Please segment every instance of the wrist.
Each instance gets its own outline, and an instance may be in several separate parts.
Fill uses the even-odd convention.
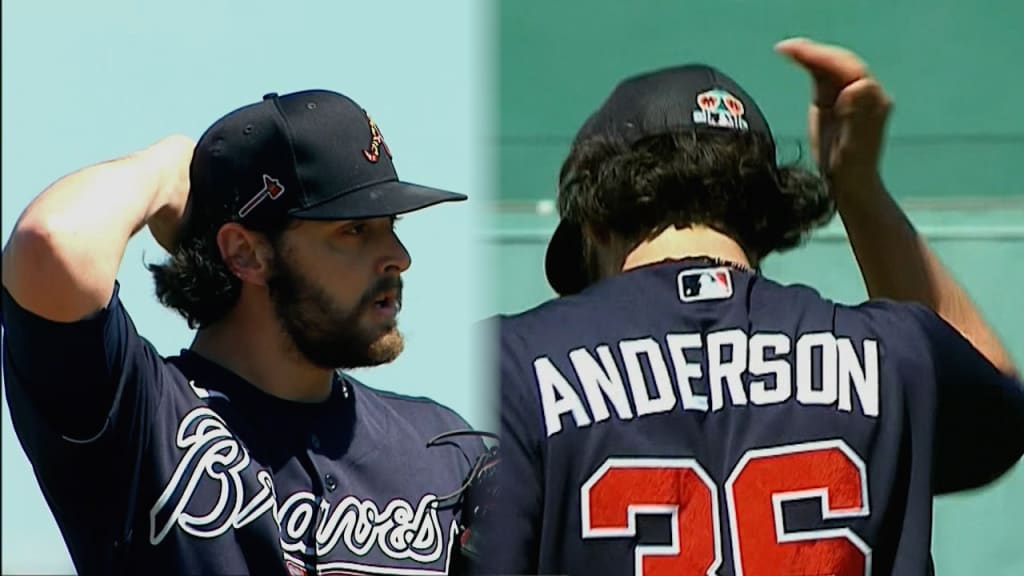
[[[136,158],[151,179],[154,196],[150,204],[149,217],[153,217],[158,214],[183,208],[188,193],[189,173],[191,159],[195,144],[189,137],[175,135],[163,139],[137,153]]]
[[[836,203],[837,210],[841,213],[851,211],[859,212],[868,207],[877,206],[887,200],[889,196],[881,176],[877,170],[866,170],[833,175],[828,179],[829,189]]]

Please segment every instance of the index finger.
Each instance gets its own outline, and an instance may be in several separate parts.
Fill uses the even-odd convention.
[[[869,75],[867,65],[855,53],[842,47],[819,43],[803,38],[791,38],[775,44],[776,51],[790,58],[807,70],[815,78],[816,96],[815,100],[820,104],[830,104],[842,89],[852,83]]]
[[[826,75],[844,84],[848,84],[868,75],[868,68],[865,62],[853,52],[840,46],[818,43],[808,39],[800,38],[794,38],[782,41],[776,44],[775,49],[779,52],[790,57],[811,71]]]

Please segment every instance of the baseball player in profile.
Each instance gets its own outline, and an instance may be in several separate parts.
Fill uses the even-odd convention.
[[[562,219],[548,247],[546,270],[549,283],[562,297],[523,313],[499,318],[502,425],[498,493],[482,529],[484,573],[603,575],[916,575],[929,573],[933,495],[981,487],[1008,471],[1024,450],[1024,391],[1006,352],[967,296],[915,231],[881,182],[878,168],[890,99],[856,56],[840,48],[794,38],[776,48],[807,70],[815,80],[809,136],[825,180],[797,166],[777,164],[773,134],[753,99],[732,79],[708,65],[679,66],[624,80],[579,131],[561,170],[558,204]],[[780,284],[758,273],[764,257],[794,246],[839,211],[872,300],[856,306],[838,305],[806,286]]]
[[[458,512],[442,500],[461,484],[483,445],[478,439],[451,438],[446,447],[426,448],[435,435],[468,427],[456,413],[427,399],[401,396],[369,388],[340,370],[390,363],[403,349],[396,321],[402,303],[402,276],[411,258],[393,230],[396,216],[466,196],[399,181],[381,132],[359,105],[339,93],[313,90],[280,96],[273,93],[218,120],[196,143],[184,136],[171,136],[138,153],[76,171],[52,184],[23,212],[3,253],[4,382],[12,420],[80,574],[446,574],[451,567]],[[151,268],[159,299],[199,329],[193,344],[178,356],[163,358],[136,329],[119,296],[115,276],[130,237],[146,225],[172,258]]]

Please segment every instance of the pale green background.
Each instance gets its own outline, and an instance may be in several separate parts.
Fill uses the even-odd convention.
[[[796,159],[803,134],[809,82],[805,75],[772,52],[773,43],[792,34],[847,44],[862,54],[893,95],[895,105],[884,169],[886,180],[949,267],[968,288],[1020,364],[1024,361],[1024,186],[1020,182],[1024,148],[1024,64],[1023,4],[1014,0],[934,1],[722,0],[707,2],[676,0],[514,0],[500,3],[499,153],[500,201],[497,226],[487,236],[492,252],[499,309],[508,313],[522,310],[552,296],[543,279],[543,249],[556,221],[550,211],[560,164],[575,130],[622,77],[664,66],[700,61],[715,65],[737,79],[759,101],[781,143],[780,151],[786,159]],[[1019,576],[1024,573],[1024,537],[1019,526],[1024,513],[1024,466],[1018,466],[1007,478],[980,492],[937,500],[933,547],[937,575]],[[781,280],[810,284],[837,301],[856,302],[866,295],[840,227],[832,224],[803,249],[767,260],[765,273]]]
[[[223,113],[260,99],[264,93],[326,88],[346,93],[367,108],[385,135],[401,178],[467,193],[472,200],[407,215],[397,229],[412,255],[400,322],[407,336],[407,351],[392,365],[356,374],[368,384],[408,394],[428,395],[454,408],[476,426],[488,427],[485,345],[472,336],[471,326],[486,313],[487,286],[479,244],[470,240],[482,224],[489,185],[486,129],[490,118],[487,73],[489,62],[486,1],[472,0],[362,2],[319,0],[176,0],[172,2],[116,0],[5,0],[2,5],[2,165],[2,235],[5,242],[21,209],[50,182],[75,168],[131,152],[169,133],[182,132],[196,138]],[[60,535],[12,430],[5,400],[3,404],[2,573],[70,573],[72,568]],[[144,262],[164,258],[160,249],[145,231],[132,240],[119,274],[121,295],[141,331],[166,355],[188,345],[192,337],[183,321],[157,304]],[[83,468],[81,474],[104,474],[103,470]]]

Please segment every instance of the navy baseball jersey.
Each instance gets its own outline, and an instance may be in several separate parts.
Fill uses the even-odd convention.
[[[919,575],[931,572],[930,545],[933,494],[980,486],[1006,471],[1024,450],[1024,393],[1019,382],[1000,373],[953,329],[924,307],[876,300],[857,306],[838,305],[804,286],[787,286],[701,257],[649,265],[607,279],[574,296],[557,299],[517,316],[499,317],[502,415],[500,497],[488,518],[488,532],[497,535],[486,552],[488,574],[638,575],[881,574]]]
[[[5,289],[3,295],[5,389],[14,426],[80,574],[448,574],[457,522],[453,509],[438,499],[458,489],[483,446],[479,439],[457,439],[428,449],[427,442],[437,434],[469,427],[457,414],[434,402],[377,391],[339,372],[329,401],[316,404],[291,402],[269,396],[226,369],[186,350],[178,357],[163,358],[138,334],[115,291],[109,306],[79,323],[53,323],[21,309]]]

